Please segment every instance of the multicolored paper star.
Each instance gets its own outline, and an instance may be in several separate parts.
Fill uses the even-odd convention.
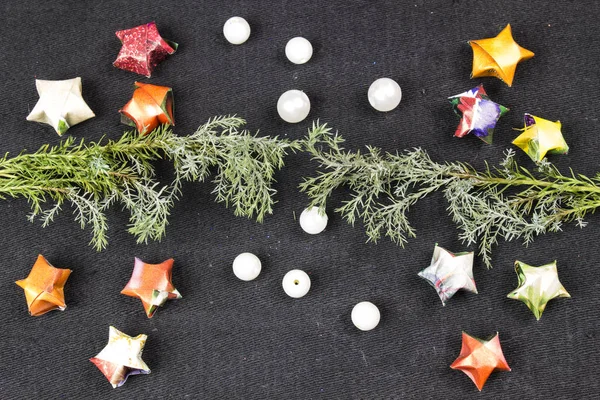
[[[534,53],[518,45],[513,39],[510,24],[508,24],[496,37],[469,41],[473,51],[473,64],[471,78],[494,76],[505,82],[508,86],[512,86],[517,65],[520,62],[532,58]]]
[[[157,29],[155,22],[151,22],[133,28],[117,31],[116,35],[122,43],[122,47],[113,65],[121,69],[150,77],[152,72],[156,66],[170,55],[174,53],[178,47],[177,43],[171,42],[162,38]]]
[[[449,366],[453,369],[461,370],[474,382],[479,391],[481,391],[488,378],[493,371],[509,371],[511,370],[504,357],[499,340],[499,335],[497,332],[490,340],[483,340],[472,336],[462,331],[462,346],[458,358]]]
[[[55,268],[40,254],[26,279],[16,281],[17,285],[24,289],[29,312],[33,316],[39,316],[56,309],[63,311],[66,307],[64,295],[64,286],[68,278],[72,271],[68,269]]]
[[[537,267],[531,266],[517,260],[515,263],[515,271],[518,277],[518,287],[507,295],[506,297],[524,302],[533,313],[537,320],[539,320],[549,301],[557,297],[571,297],[558,279],[557,266],[556,261],[542,266]]]
[[[488,97],[482,85],[479,85],[471,90],[449,98],[456,114],[461,116],[461,120],[455,132],[454,136],[459,137],[463,137],[469,133],[472,133],[486,143],[491,144],[494,129],[500,117],[508,111],[508,108],[494,102]]]
[[[525,126],[520,134],[512,143],[528,154],[533,161],[538,162],[542,161],[547,153],[554,154],[567,154],[569,149],[567,144],[563,137],[561,130],[561,125],[560,121],[554,122],[526,113],[524,117]]]
[[[39,97],[39,99],[34,108],[26,118],[29,121],[33,121],[47,124],[52,126],[60,137],[71,127],[95,116],[94,112],[91,110],[82,97],[82,82],[80,77],[66,80],[42,80],[36,79],[36,86]]]
[[[419,272],[418,275],[432,285],[437,292],[444,306],[449,299],[459,290],[465,290],[473,293],[477,293],[472,271],[474,255],[474,252],[464,252],[454,254],[436,244],[434,250],[430,266]]]
[[[171,88],[167,87],[135,82],[135,89],[131,100],[119,111],[122,115],[122,122],[129,125],[135,126],[138,131],[143,135],[151,132],[159,126],[164,124],[175,125],[173,116],[174,108],[173,92]]]
[[[171,282],[174,259],[169,259],[159,264],[148,264],[136,257],[133,272],[130,280],[121,293],[125,295],[138,298],[141,300],[148,318],[152,318],[158,307],[163,305],[168,300],[182,298],[181,294],[177,291]]]
[[[130,375],[149,374],[151,371],[141,357],[145,343],[147,339],[147,335],[143,334],[133,337],[127,335],[110,325],[109,332],[109,339],[108,343],[103,350],[90,360],[94,364],[98,367],[114,388],[122,386]]]

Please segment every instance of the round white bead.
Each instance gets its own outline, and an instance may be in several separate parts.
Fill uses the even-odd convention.
[[[385,112],[390,111],[397,107],[401,101],[402,95],[401,89],[397,82],[389,78],[379,78],[370,85],[368,92],[368,100],[372,107],[379,111]]]
[[[313,48],[310,42],[306,39],[302,37],[295,37],[290,39],[286,45],[285,50],[286,57],[294,64],[303,64],[310,60],[312,56],[313,52]]]
[[[319,213],[319,207],[312,207],[303,211],[300,216],[299,220],[301,228],[306,232],[310,234],[317,234],[321,232],[326,228],[328,221],[328,215]]]
[[[288,90],[279,97],[277,104],[277,110],[280,117],[285,121],[291,123],[296,123],[300,122],[306,118],[310,111],[310,101],[306,94],[299,90]]]
[[[310,278],[304,271],[295,269],[288,272],[284,277],[282,281],[282,285],[284,290],[287,295],[293,298],[300,298],[307,294],[310,288],[311,284]]]
[[[351,314],[351,318],[354,325],[359,329],[363,331],[368,331],[374,329],[378,324],[380,320],[380,313],[378,308],[374,304],[370,302],[365,301],[357,304],[354,307]]]
[[[251,253],[246,252],[240,254],[234,259],[233,264],[233,271],[236,277],[244,281],[250,281],[255,279],[260,274],[261,270],[261,262],[259,258],[255,255]]]
[[[223,33],[227,41],[233,44],[238,45],[243,43],[247,41],[250,35],[251,30],[249,24],[244,18],[240,17],[232,17],[226,21],[223,27]]]

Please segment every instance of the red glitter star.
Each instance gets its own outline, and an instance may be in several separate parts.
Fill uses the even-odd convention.
[[[481,391],[486,381],[494,370],[503,371],[509,371],[511,370],[506,361],[503,354],[500,343],[498,333],[497,333],[489,340],[482,340],[469,335],[465,332],[462,332],[462,346],[460,354],[456,360],[451,364],[450,368],[461,370],[470,377],[480,391]]]
[[[150,77],[153,69],[169,55],[173,54],[178,47],[177,43],[171,42],[166,40],[161,37],[154,21],[146,24],[129,29],[117,31],[116,35],[122,43],[122,47],[113,65],[118,68]]]

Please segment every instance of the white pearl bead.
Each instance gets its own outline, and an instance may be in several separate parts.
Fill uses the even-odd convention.
[[[286,57],[294,64],[303,64],[310,60],[312,56],[313,52],[313,48],[310,42],[306,39],[302,37],[295,37],[290,39],[286,45],[285,50]]]
[[[368,331],[374,329],[378,324],[380,320],[380,313],[378,308],[374,304],[370,302],[365,301],[357,304],[354,307],[351,314],[351,318],[354,325],[359,329],[363,331]]]
[[[306,94],[299,90],[288,90],[281,95],[277,103],[277,110],[280,117],[285,121],[291,123],[296,123],[300,122],[306,118],[310,111],[310,101]]]
[[[397,82],[389,78],[379,78],[370,85],[368,92],[368,100],[372,107],[379,111],[385,112],[390,111],[397,107],[401,100],[402,94],[401,89]]]
[[[307,294],[310,288],[311,284],[310,278],[304,271],[295,269],[288,272],[284,277],[282,281],[282,285],[284,290],[287,295],[293,298],[300,298]]]
[[[313,234],[317,234],[321,232],[326,228],[328,221],[328,216],[325,214],[319,214],[319,207],[311,207],[310,209],[306,209],[301,213],[299,221],[301,227],[306,233]]]
[[[259,258],[255,255],[251,253],[246,252],[240,254],[234,259],[233,264],[233,271],[236,277],[244,281],[250,281],[255,279],[260,274],[261,270],[261,262]]]
[[[232,17],[226,21],[223,27],[223,33],[227,41],[233,44],[239,45],[247,41],[250,35],[251,30],[249,24],[244,18],[240,17]]]

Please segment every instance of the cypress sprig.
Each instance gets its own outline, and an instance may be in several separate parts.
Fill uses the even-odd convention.
[[[91,225],[92,233],[91,244],[99,250],[106,247],[108,227],[106,209],[117,203],[130,212],[129,230],[141,243],[164,237],[169,215],[177,196],[181,194],[181,186],[184,181],[203,181],[214,172],[216,200],[233,208],[236,215],[255,218],[259,221],[272,212],[274,175],[283,165],[284,156],[297,148],[297,144],[273,137],[259,137],[241,129],[245,121],[234,116],[211,119],[190,136],[177,136],[168,128],[160,128],[143,137],[136,132],[127,132],[119,139],[87,143],[69,138],[55,146],[44,145],[35,153],[23,153],[10,159],[7,155],[0,159],[0,198],[25,197],[31,206],[30,220],[40,219],[43,226],[49,224],[66,203],[73,207],[75,218],[83,228]],[[155,177],[154,161],[164,158],[173,162],[175,174],[172,183],[162,184]]]
[[[508,241],[520,239],[527,245],[539,234],[560,231],[564,223],[574,222],[581,227],[586,226],[585,215],[600,207],[600,173],[592,178],[577,174],[563,175],[545,159],[534,173],[516,163],[513,150],[507,150],[505,160],[497,167],[487,167],[480,172],[468,164],[459,162],[440,163],[433,161],[425,151],[418,148],[394,154],[384,153],[378,148],[367,146],[365,153],[345,151],[341,145],[345,140],[325,124],[314,123],[302,145],[319,165],[316,175],[305,179],[299,188],[311,198],[311,205],[323,209],[335,189],[341,187],[350,189],[349,197],[336,209],[350,225],[361,219],[369,241],[377,241],[384,235],[403,247],[409,237],[415,237],[416,233],[406,216],[410,207],[423,198],[435,192],[442,192],[448,204],[447,210],[460,231],[459,237],[466,245],[477,244],[484,263],[489,268],[492,264],[492,248],[501,238]]]

